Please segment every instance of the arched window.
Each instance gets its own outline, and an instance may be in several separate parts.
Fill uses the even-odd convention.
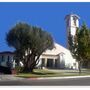
[[[76,17],[73,17],[73,21],[75,26],[76,26]]]

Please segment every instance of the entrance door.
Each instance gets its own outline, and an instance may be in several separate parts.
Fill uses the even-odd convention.
[[[53,68],[53,59],[47,59],[47,67],[49,68]]]

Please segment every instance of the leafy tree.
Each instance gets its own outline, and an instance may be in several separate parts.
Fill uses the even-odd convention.
[[[78,39],[79,35],[79,30],[80,32],[79,28],[77,28],[76,33],[76,35],[74,37],[74,54],[73,52],[74,56],[78,62],[78,65],[79,73],[81,73],[81,60],[79,54],[79,50],[77,49],[81,48],[77,46],[79,45],[78,41],[79,37]]]
[[[72,44],[70,45],[69,43],[70,46],[73,50],[73,52],[70,50],[71,51],[78,62],[79,67],[77,68],[79,68],[79,72],[81,72],[81,66],[83,62],[90,59],[90,32],[86,25],[87,24],[84,24],[80,27],[82,28],[77,28],[76,33],[75,37],[74,35],[74,40]],[[70,40],[68,37],[69,41],[70,41]],[[71,38],[72,38],[72,37],[71,36]]]
[[[39,58],[42,53],[47,49],[52,49],[54,47],[53,40],[52,36],[48,33],[45,31],[44,31],[40,28],[35,26],[31,26],[25,23],[18,23],[18,25],[17,23],[15,27],[14,27],[7,33],[6,40],[9,46],[11,46],[15,48],[16,49],[15,53],[16,52],[17,61],[19,62],[21,60],[23,62],[24,66],[24,71],[29,72],[27,71],[32,72],[33,72],[33,70],[35,67],[39,62]]]
[[[79,58],[80,58],[79,62],[80,60],[80,64],[81,64],[85,61],[89,60],[90,56],[90,35],[88,27],[87,28],[86,24],[83,24],[80,30],[79,29],[78,38],[78,49],[77,47]]]

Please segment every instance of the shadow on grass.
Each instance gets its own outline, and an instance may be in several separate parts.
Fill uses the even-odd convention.
[[[40,72],[34,72],[31,74],[40,75],[48,75],[46,74],[51,75],[56,73],[52,73],[48,72],[50,73],[46,72],[45,73],[43,72],[44,73]]]
[[[18,74],[25,74],[30,75],[28,74],[33,75],[54,75],[55,73],[54,72],[50,72],[44,71],[46,72],[42,71],[37,72],[39,71],[34,71],[32,72],[21,72]]]

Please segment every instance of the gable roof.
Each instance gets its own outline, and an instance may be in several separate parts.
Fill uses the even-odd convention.
[[[70,51],[57,43],[54,43],[55,48],[54,48],[51,50],[48,49],[44,52],[42,53],[44,54],[48,55],[46,54],[51,55],[57,55],[63,52],[63,53],[70,52]]]

